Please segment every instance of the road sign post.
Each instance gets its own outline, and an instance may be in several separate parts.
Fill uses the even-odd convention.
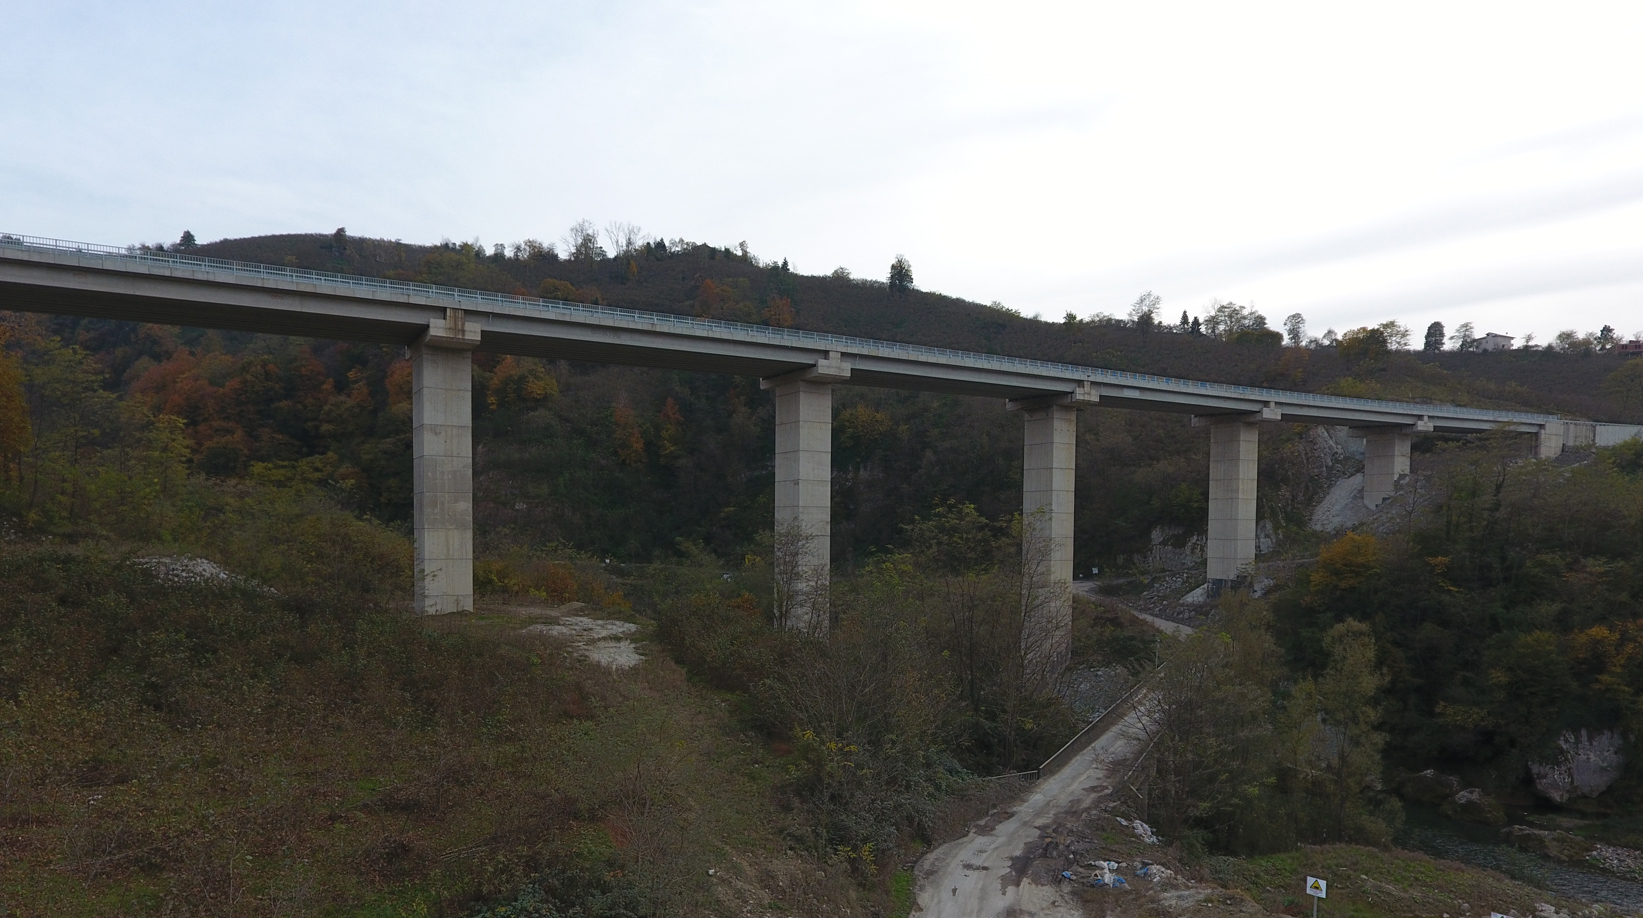
[[[1317,918],[1319,900],[1326,898],[1328,881],[1320,878],[1308,876],[1306,884],[1306,893],[1314,898],[1313,918]]]

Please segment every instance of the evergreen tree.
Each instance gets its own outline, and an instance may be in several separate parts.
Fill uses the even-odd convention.
[[[1434,321],[1428,327],[1425,333],[1423,349],[1428,352],[1439,352],[1443,349],[1446,338],[1445,328],[1442,322]]]
[[[179,239],[174,248],[178,250],[190,250],[197,247],[197,241],[195,236],[190,230],[185,230]]]
[[[910,263],[905,256],[898,254],[890,267],[888,279],[888,285],[892,293],[900,296],[904,296],[913,289],[914,281]]]

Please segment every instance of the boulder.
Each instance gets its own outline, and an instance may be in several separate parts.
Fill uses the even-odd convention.
[[[1477,788],[1466,788],[1443,803],[1441,811],[1444,815],[1454,819],[1499,827],[1507,822],[1504,809],[1500,803]]]
[[[1463,789],[1458,778],[1440,773],[1431,768],[1419,773],[1407,776],[1399,785],[1398,789],[1401,796],[1412,802],[1430,805],[1440,805]]]
[[[1621,738],[1616,731],[1589,732],[1583,729],[1577,734],[1572,731],[1564,731],[1557,740],[1558,751],[1548,761],[1531,762],[1529,766],[1537,792],[1553,802],[1562,804],[1577,796],[1596,797],[1613,785],[1620,775],[1624,766]]]
[[[1509,826],[1501,830],[1502,839],[1521,849],[1570,863],[1583,861],[1597,848],[1594,843],[1567,832],[1542,830],[1523,826]]]

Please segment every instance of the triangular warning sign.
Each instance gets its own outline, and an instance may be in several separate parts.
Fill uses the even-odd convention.
[[[1313,879],[1310,885],[1310,891],[1322,891],[1322,886],[1319,880]]]

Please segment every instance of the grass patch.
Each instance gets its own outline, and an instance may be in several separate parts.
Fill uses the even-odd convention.
[[[890,880],[890,918],[908,918],[914,906],[914,880],[912,871],[902,868],[896,870]]]
[[[691,685],[673,662],[660,656],[621,676],[571,658],[549,639],[457,615],[426,620],[361,602],[300,601],[251,586],[157,584],[151,571],[96,552],[12,548],[0,555],[0,823],[0,913],[48,916],[161,914],[455,916],[514,900],[532,887],[555,903],[581,888],[639,914],[698,914],[713,907],[707,868],[726,864],[728,843],[779,852],[782,823],[752,765],[756,755],[713,694]]]
[[[1580,904],[1512,880],[1500,874],[1407,851],[1342,845],[1304,847],[1293,852],[1243,859],[1220,857],[1207,858],[1202,867],[1209,879],[1228,888],[1244,892],[1269,911],[1289,915],[1311,915],[1311,902],[1302,889],[1308,875],[1329,881],[1328,898],[1321,904],[1320,915],[1350,918],[1388,918],[1411,915],[1514,913],[1534,915],[1537,903],[1551,903],[1560,909],[1579,910]]]

